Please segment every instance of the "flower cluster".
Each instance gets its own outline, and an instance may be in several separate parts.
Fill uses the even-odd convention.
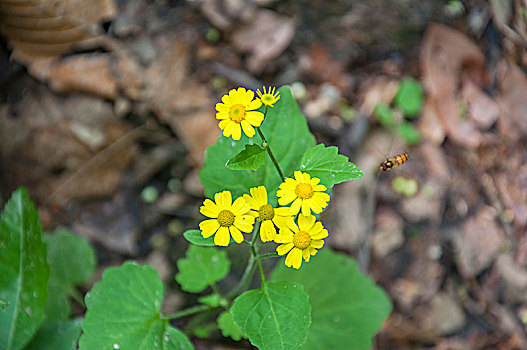
[[[219,246],[227,246],[233,239],[237,244],[244,241],[243,233],[252,233],[256,222],[260,223],[259,228],[259,237],[262,242],[274,242],[279,244],[276,249],[277,254],[281,256],[286,255],[285,265],[296,269],[300,268],[303,261],[309,262],[310,258],[324,245],[324,239],[328,236],[328,232],[313,214],[320,214],[327,206],[330,199],[326,186],[320,184],[320,179],[305,172],[295,171],[293,178],[285,178],[276,193],[280,207],[276,207],[269,203],[268,192],[264,186],[253,187],[246,193],[233,201],[231,192],[225,191],[215,194],[214,201],[206,199],[199,211],[208,218],[199,224],[202,236],[208,238],[214,235],[214,243]],[[221,102],[216,104],[216,118],[220,120],[219,126],[225,136],[239,141],[242,131],[249,137],[253,137],[265,118],[268,108],[272,108],[281,97],[274,87],[257,91],[256,99],[254,92],[241,87],[232,90],[221,98]],[[280,174],[284,178],[278,165],[273,158],[272,152],[268,149],[269,155],[273,160]],[[265,113],[258,111],[261,105],[265,106]]]
[[[292,179],[287,179],[281,184],[277,194],[281,199],[286,198],[288,203],[299,200],[297,207],[274,207],[269,203],[267,189],[263,186],[255,187],[250,189],[250,194],[244,194],[233,202],[231,192],[225,191],[216,194],[214,200],[206,199],[200,209],[201,213],[210,219],[202,221],[199,226],[204,238],[214,236],[214,243],[219,246],[227,246],[230,242],[231,237],[237,243],[244,241],[242,232],[249,233],[253,231],[253,226],[256,221],[260,223],[260,238],[263,243],[273,241],[280,244],[276,249],[279,255],[287,255],[285,264],[296,269],[300,268],[303,259],[307,262],[324,244],[323,239],[328,236],[328,232],[312,213],[320,213],[322,209],[326,207],[330,198],[327,193],[319,192],[327,188],[319,184],[319,178],[310,178],[309,174],[295,171],[296,187],[291,186]],[[295,216],[300,210],[300,206],[303,212],[298,215],[297,223],[295,223]],[[311,196],[304,195],[304,192],[310,192]],[[295,193],[294,199],[290,192]]]

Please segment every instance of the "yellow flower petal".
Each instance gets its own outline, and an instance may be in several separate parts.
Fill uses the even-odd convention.
[[[218,231],[216,233],[214,237],[214,243],[218,246],[228,246],[228,245],[230,241],[230,236],[229,229],[226,227],[220,227]]]
[[[280,256],[285,254],[291,250],[294,246],[294,244],[292,243],[288,243],[280,245],[275,249]]]
[[[201,231],[202,237],[207,238],[213,235],[219,229],[220,225],[216,219],[208,219],[210,220],[205,220],[201,222],[200,221],[199,227]]]
[[[312,215],[305,215],[301,214],[298,218],[298,225],[300,230],[303,231],[307,232],[312,228],[316,221],[316,217]]]
[[[234,123],[233,131],[232,132],[232,136],[233,140],[240,140],[241,136],[241,128],[239,123]]]
[[[325,238],[329,235],[327,230],[325,229],[324,229],[315,235],[314,235],[310,237],[314,240],[320,240]]]
[[[263,113],[256,111],[247,111],[246,113],[245,120],[247,120],[250,124],[254,126],[259,127],[263,121],[264,117]]]
[[[264,186],[260,186],[256,188],[255,188],[253,192],[253,196],[257,201],[260,206],[268,204],[267,190],[266,189]]]
[[[219,202],[219,204],[217,199],[216,201],[221,208],[226,210],[230,210],[232,206],[232,195],[230,191],[224,191],[220,193]]]
[[[218,112],[224,112],[228,114],[229,108],[226,104],[220,102],[216,104],[215,107]]]
[[[296,269],[300,269],[302,262],[302,250],[299,249],[295,247],[289,253],[286,258],[285,265],[291,267],[291,266]]]
[[[259,109],[262,104],[262,102],[258,99],[256,99],[252,101],[247,105],[247,110],[251,111],[254,110]]]
[[[252,231],[255,218],[253,216],[249,215],[243,215],[241,216],[237,216],[235,217],[234,226],[235,226],[242,231],[248,233]]]
[[[321,222],[316,222],[312,227],[307,230],[311,237],[312,237],[315,235],[316,235],[321,232],[324,228]]]
[[[308,249],[306,249],[302,251],[302,255],[303,259],[307,262],[309,262],[311,254],[310,253]]]
[[[242,215],[246,214],[250,209],[247,203],[243,197],[240,197],[236,199],[232,205],[231,209],[233,213],[235,216]]]
[[[310,205],[311,201],[307,200],[302,200],[301,203],[301,210],[303,215],[307,215],[306,216],[311,214],[311,210],[312,208]],[[315,213],[319,213],[317,211],[313,210]]]
[[[320,179],[315,177],[313,177],[310,181],[311,186],[314,187],[318,185],[320,181]]]
[[[243,131],[248,137],[252,137],[255,135],[255,131],[254,129],[246,120],[242,120],[240,124]]]
[[[297,183],[303,183],[303,177],[302,172],[298,171],[295,171],[294,173],[294,177]]]
[[[270,220],[266,220],[264,221],[263,221],[260,227],[260,237],[263,243],[264,242],[273,241],[276,236],[276,229],[272,221]]]
[[[237,124],[231,120],[230,122],[226,124],[225,128],[223,131],[223,135],[226,137],[230,137],[232,134],[234,129]]]
[[[251,208],[251,209],[258,210],[260,206],[256,199],[253,197],[247,194],[244,194],[243,197],[246,202]]]
[[[222,99],[223,104],[224,104],[229,108],[228,106],[232,104],[231,101],[231,97],[228,95],[223,95],[221,101]],[[229,93],[230,95],[230,92]]]
[[[318,249],[323,247],[324,243],[324,241],[320,239],[321,240],[312,240],[311,245],[310,243],[310,247]]]
[[[228,124],[233,123],[232,120],[228,119],[223,119],[225,120],[221,120],[218,125],[221,130],[224,130]]]
[[[233,239],[236,243],[240,243],[245,239],[239,229],[234,226],[230,226],[229,229],[231,235]]]
[[[206,199],[203,204],[200,208],[200,213],[204,215],[205,216],[212,218],[217,218],[220,211],[221,211],[215,203],[209,199]]]
[[[314,191],[325,191],[327,190],[326,186],[322,185],[315,185],[317,186],[312,185]]]
[[[298,199],[295,199],[290,208],[290,211],[292,215],[295,215],[299,213],[302,204],[302,200],[300,198],[296,198]]]
[[[288,229],[280,229],[280,233],[275,236],[274,241],[277,243],[289,243],[293,242],[293,238],[294,236],[292,231]]]

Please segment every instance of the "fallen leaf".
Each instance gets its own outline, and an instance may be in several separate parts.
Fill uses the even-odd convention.
[[[115,100],[122,91],[132,99],[136,99],[140,98],[142,91],[142,78],[140,69],[136,63],[131,58],[118,57],[117,55],[109,53],[99,54],[87,54],[75,55],[61,60],[52,64],[49,68],[49,73],[46,78],[49,82],[52,89],[58,92],[81,92],[96,95],[111,100]]]
[[[455,142],[470,148],[478,147],[481,141],[481,136],[472,120],[462,118],[458,96],[458,87],[464,79],[470,79],[478,83],[484,80],[484,57],[479,48],[460,32],[440,24],[433,24],[427,29],[421,51],[421,69],[425,88],[432,107],[436,109],[447,135]]]
[[[215,142],[220,133],[215,114],[214,103],[208,89],[190,74],[190,55],[188,45],[168,38],[162,45],[164,54],[147,69],[145,77],[145,88],[147,100],[160,119],[167,123],[182,139],[190,153],[190,158],[195,165],[201,167],[204,160],[204,152],[207,147]]]
[[[0,0],[0,31],[7,39],[9,44],[13,49],[13,58],[30,66],[33,61],[45,58],[56,57],[70,50],[74,47],[84,47],[92,45],[104,34],[102,28],[97,25],[100,21],[112,18],[116,12],[115,6],[112,0],[78,0],[74,1],[54,0],[22,0],[18,1]]]
[[[249,54],[247,64],[250,71],[254,73],[260,73],[269,61],[279,56],[289,45],[293,38],[295,33],[296,21],[292,18],[280,15],[274,11],[259,9],[251,20],[234,32],[232,36],[232,44],[237,51]]]
[[[44,91],[26,94],[17,111],[18,118],[13,118],[12,111],[4,110],[5,114],[0,117],[0,129],[7,125],[6,132],[15,122],[18,129],[24,131],[14,137],[9,136],[0,143],[5,164],[10,170],[5,177],[7,187],[11,189],[23,185],[27,187],[39,203],[53,203],[61,208],[72,199],[98,197],[111,194],[121,182],[123,172],[127,167],[135,150],[134,139],[127,136],[131,129],[127,124],[115,118],[111,105],[107,102],[85,96],[58,97]]]
[[[502,118],[506,119],[512,123],[512,128],[515,129],[523,135],[527,135],[527,100],[525,96],[525,91],[527,91],[527,78],[521,69],[515,65],[501,59],[498,66],[499,84],[500,93],[498,100],[502,109]]]
[[[310,46],[306,53],[301,56],[299,60],[299,67],[302,73],[307,77],[315,79],[315,81],[331,83],[342,91],[346,91],[352,87],[354,81],[353,78],[346,68],[346,66],[341,62],[332,57],[326,46],[318,42],[316,42]]]
[[[477,212],[475,216],[470,218],[466,221],[460,234],[454,237],[453,240],[457,255],[457,264],[460,274],[465,278],[475,277],[492,263],[497,256],[505,242],[505,237],[503,231],[495,222],[496,218],[494,209],[489,207],[483,207]]]
[[[374,229],[372,239],[372,250],[376,258],[382,258],[394,250],[400,247],[404,244],[405,239],[403,231],[403,220],[397,213],[387,208],[376,210],[374,225]]]
[[[489,129],[496,121],[500,113],[500,108],[498,104],[485,93],[475,84],[472,81],[468,80],[464,82],[461,92],[461,95],[468,105],[468,117],[471,118],[480,129]]]
[[[452,296],[444,292],[440,292],[432,297],[428,312],[426,312],[423,321],[426,329],[430,329],[435,333],[442,335],[446,335],[454,333],[460,330],[466,323],[466,318],[462,308],[458,301]]]

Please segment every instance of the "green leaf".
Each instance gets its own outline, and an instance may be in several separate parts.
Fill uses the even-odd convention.
[[[347,157],[338,154],[338,148],[333,146],[327,147],[323,144],[319,144],[308,149],[302,158],[300,169],[321,180],[321,184],[325,185],[328,189],[328,192],[335,184],[354,179],[358,179],[363,176],[363,172],[354,164],[348,161]]]
[[[403,113],[406,117],[411,118],[416,117],[422,109],[424,101],[424,96],[423,89],[420,83],[413,79],[409,78],[402,80],[399,84],[399,88],[397,93],[394,99],[394,103]]]
[[[44,310],[48,294],[49,267],[46,261],[46,247],[41,238],[41,228],[39,224],[38,214],[27,194],[26,190],[21,188],[15,191],[6,205],[1,217],[0,230],[0,298],[9,304],[0,314],[0,349],[21,349],[31,338],[44,320]]]
[[[240,328],[234,322],[232,314],[229,312],[224,312],[218,317],[217,322],[222,334],[225,337],[231,337],[233,340],[238,341],[245,337]]]
[[[246,144],[261,144],[261,140],[257,133],[251,140],[244,134],[238,142],[220,135],[216,144],[209,147],[205,153],[205,164],[199,173],[201,181],[205,189],[205,195],[211,199],[215,193],[228,189],[232,192],[233,198],[237,198],[243,194],[248,193],[250,188],[263,185],[268,189],[270,204],[276,204],[276,190],[281,182],[279,175],[268,155],[264,166],[255,171],[251,170],[230,170],[225,167],[226,162],[244,149]],[[266,117],[261,127],[263,133],[285,176],[291,176],[295,170],[299,170],[300,160],[307,149],[315,144],[314,137],[309,131],[305,117],[300,111],[296,102],[292,96],[289,87],[285,86],[279,89],[281,98],[274,107],[269,109]]]
[[[186,253],[186,258],[178,259],[177,266],[179,271],[176,275],[176,279],[181,286],[183,290],[194,293],[198,293],[204,290],[207,286],[211,285],[225,277],[229,271],[230,263],[225,252],[211,247],[201,247],[190,245]]]
[[[9,305],[9,303],[2,300],[0,300],[0,311],[1,311]]]
[[[82,318],[78,318],[73,320],[60,320],[47,323],[39,329],[35,336],[25,350],[63,350],[70,349],[72,350],[77,349],[77,344],[81,331]]]
[[[397,134],[409,145],[415,145],[419,144],[420,140],[420,134],[413,124],[409,122],[405,121],[397,127]]]
[[[257,145],[249,145],[245,145],[245,149],[232,158],[226,163],[226,168],[233,170],[257,170],[265,164],[265,149],[264,149]]]
[[[266,283],[260,289],[248,291],[235,299],[230,311],[232,313],[235,324],[239,326],[252,344],[261,350],[272,349],[270,350],[300,349],[306,340],[311,320],[310,312],[311,308],[307,294],[301,284],[286,282]]]
[[[391,130],[395,125],[395,117],[392,110],[388,105],[381,103],[377,103],[374,108],[373,113],[379,123],[386,129]]]
[[[64,229],[57,229],[54,234],[47,234],[43,235],[43,239],[47,246],[47,260],[50,267],[49,295],[45,311],[47,321],[66,319],[70,316],[71,312],[70,305],[67,298],[74,293],[74,288],[90,279],[94,273],[96,262],[95,252],[91,245],[84,239],[75,235],[69,231]]]
[[[309,296],[312,308],[312,322],[307,342],[302,349],[306,350],[331,349],[349,349],[353,350],[370,349],[372,345],[372,338],[379,329],[391,311],[392,306],[390,301],[383,290],[375,285],[371,279],[360,273],[354,260],[341,254],[337,254],[326,248],[318,253],[311,261],[299,270],[287,269],[283,264],[279,264],[272,274],[272,281],[289,281],[302,283]]]
[[[201,231],[199,230],[187,230],[187,231],[183,233],[184,238],[189,242],[195,245],[200,246],[215,246],[214,241],[214,236],[208,237],[210,238],[205,238],[201,235]]]
[[[169,326],[167,319],[163,319],[160,312],[163,296],[163,285],[156,271],[147,265],[141,265],[131,262],[126,262],[121,266],[106,269],[100,282],[96,283],[85,299],[87,308],[85,319],[82,325],[83,331],[79,344],[80,349],[127,349],[142,350],[158,348],[163,350],[182,349],[193,349],[191,343],[183,333]]]

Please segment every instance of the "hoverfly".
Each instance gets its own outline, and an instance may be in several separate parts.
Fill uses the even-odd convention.
[[[386,158],[386,160],[381,163],[379,167],[379,170],[383,171],[387,171],[392,169],[394,167],[400,165],[404,163],[409,159],[409,155],[406,153],[402,153],[404,154],[397,155],[391,158]]]

